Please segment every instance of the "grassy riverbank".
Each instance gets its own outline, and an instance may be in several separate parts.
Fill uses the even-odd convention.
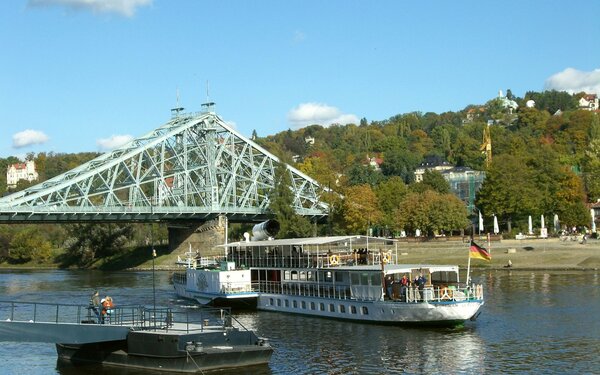
[[[492,242],[490,249],[493,258],[490,262],[476,259],[471,260],[471,267],[495,269],[504,269],[510,259],[512,263],[512,269],[551,269],[555,270],[574,269],[585,270],[600,269],[600,240],[589,240],[585,245],[575,241],[564,242],[556,238],[548,239],[506,240]],[[445,264],[457,264],[462,267],[467,267],[469,244],[458,242],[439,243],[435,242],[423,242],[406,244],[400,243],[398,247],[398,263],[422,263]],[[482,246],[487,247],[487,243],[478,243]]]
[[[546,239],[506,240],[492,242],[490,250],[492,255],[491,262],[475,259],[471,263],[472,268],[504,269],[510,259],[513,268],[518,270],[537,269],[568,270],[566,269],[589,270],[600,269],[600,240],[588,240],[587,244],[581,244],[575,241],[563,242],[556,238]],[[467,266],[469,244],[458,241],[427,241],[418,243],[412,242],[399,242],[397,249],[398,263],[418,264],[422,263],[439,264],[457,264],[462,268]],[[105,270],[121,270],[130,269],[147,270],[152,269],[152,259],[148,248],[127,249],[118,255],[96,261],[90,268]],[[157,248],[158,255],[153,264],[157,270],[172,270],[176,268],[177,254],[168,253],[166,247]],[[44,269],[61,268],[59,264],[49,262],[42,264],[32,262],[22,265],[0,264],[0,268],[9,269]],[[479,242],[480,245],[487,247],[487,243]]]

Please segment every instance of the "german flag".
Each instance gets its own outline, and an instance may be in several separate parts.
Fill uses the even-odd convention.
[[[473,241],[471,241],[470,250],[470,258],[480,259],[484,260],[491,261],[491,256],[489,252],[484,248],[478,245]]]

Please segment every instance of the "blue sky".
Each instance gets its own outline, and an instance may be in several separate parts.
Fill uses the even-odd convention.
[[[198,111],[207,96],[207,89],[219,115],[247,137],[255,129],[260,137],[314,123],[323,124],[355,122],[362,118],[381,120],[410,111],[433,112],[458,111],[470,104],[482,104],[509,88],[519,97],[529,90],[541,91],[547,89],[600,92],[600,1],[395,1],[287,0],[283,1],[121,0],[11,0],[0,2],[0,157],[45,151],[65,153],[107,150],[125,140],[143,135],[168,121],[179,91],[179,104],[189,111]]]

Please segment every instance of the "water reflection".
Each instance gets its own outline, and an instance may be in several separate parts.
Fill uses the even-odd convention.
[[[511,373],[595,373],[600,366],[600,322],[597,318],[600,307],[600,293],[598,272],[482,270],[473,272],[473,281],[484,284],[486,301],[483,312],[476,322],[468,322],[462,329],[417,329],[357,323],[265,312],[241,312],[234,316],[239,322],[259,335],[268,337],[275,350],[271,363],[260,368],[226,371],[219,374],[330,374]],[[152,304],[152,272],[149,272],[27,271],[12,272],[0,271],[0,294],[3,299],[18,299],[24,301],[46,301],[51,299],[66,303],[86,304],[93,289],[115,297],[117,304]],[[30,343],[7,343],[0,346],[0,356],[13,373],[44,374],[141,374],[146,372],[122,369],[106,369],[101,366],[87,366],[83,368],[57,362],[54,345]],[[199,307],[194,303],[176,298],[169,280],[170,272],[156,272],[156,304],[191,312],[197,311]]]

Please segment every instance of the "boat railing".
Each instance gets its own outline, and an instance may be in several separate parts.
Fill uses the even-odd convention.
[[[280,294],[294,296],[317,297],[321,298],[345,300],[349,299],[358,300],[367,300],[372,301],[375,297],[368,293],[364,296],[353,294],[350,285],[331,285],[320,283],[287,283],[264,281],[252,284],[255,290],[262,293]],[[481,284],[473,284],[468,287],[461,288],[457,286],[431,286],[420,289],[412,286],[400,289],[399,293],[384,297],[386,300],[409,303],[424,302],[462,301],[469,300],[483,300],[483,288]]]
[[[124,326],[136,330],[152,330],[188,332],[232,328],[233,320],[242,329],[247,330],[241,323],[233,318],[229,308],[204,308],[192,311],[175,311],[171,308],[155,308],[136,305],[114,307],[110,313],[105,313],[103,320],[101,311],[97,316],[92,306],[35,302],[9,301],[0,301],[0,321],[7,322],[16,322],[87,325]]]
[[[220,292],[227,294],[246,293],[253,292],[253,288],[249,279],[248,281],[232,282],[220,282]]]
[[[258,256],[253,256],[249,253],[235,253],[227,255],[227,260],[234,262],[242,268],[255,267],[302,268],[334,267],[338,266],[367,265],[380,265],[381,262],[394,264],[396,260],[396,255],[390,250],[386,251],[370,251],[362,253],[351,251],[344,251],[332,253],[301,253],[287,255],[273,254],[262,254]]]
[[[254,284],[253,283],[254,289],[262,293],[272,293],[297,296],[316,297],[334,299],[351,299],[352,297],[350,287],[347,285],[329,285],[321,283],[284,283],[276,282],[262,281]]]

